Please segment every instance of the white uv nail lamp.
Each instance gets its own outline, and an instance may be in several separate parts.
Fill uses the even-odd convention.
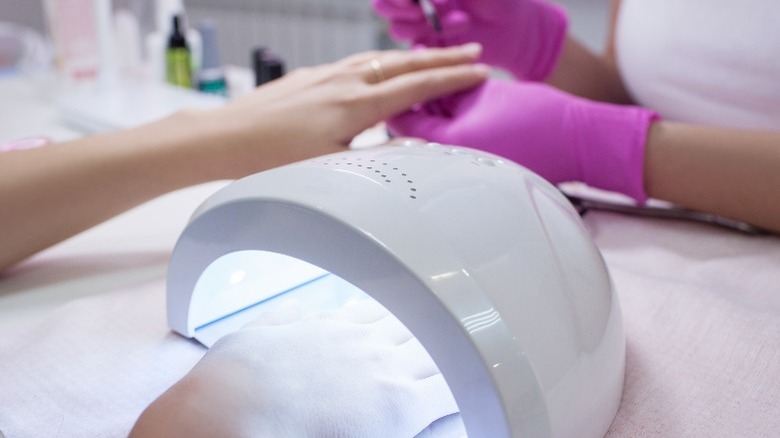
[[[215,194],[199,207],[177,243],[170,261],[167,286],[169,324],[176,332],[209,345],[215,340],[214,327],[222,326],[222,331],[242,325],[256,309],[271,305],[280,296],[294,295],[316,308],[347,299],[356,291],[368,294],[395,315],[415,335],[438,365],[456,400],[469,437],[603,437],[614,417],[622,394],[625,344],[619,306],[601,255],[584,229],[577,213],[552,185],[519,165],[493,155],[465,148],[410,142],[403,145],[353,150],[276,168],[238,180]]]

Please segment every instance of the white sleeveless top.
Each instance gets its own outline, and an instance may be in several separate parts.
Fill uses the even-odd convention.
[[[637,103],[655,110],[665,119],[729,127],[780,130],[780,0],[622,0],[616,31],[616,53],[618,65],[627,88]]]

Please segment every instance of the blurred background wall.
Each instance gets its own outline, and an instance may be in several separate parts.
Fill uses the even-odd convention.
[[[358,51],[387,46],[382,24],[372,13],[369,0],[184,0],[190,25],[194,25],[202,19],[212,19],[217,26],[221,55],[225,63],[249,67],[251,49],[258,47],[266,47],[277,53],[286,61],[288,68],[331,61]],[[609,0],[559,0],[570,12],[573,33],[579,37],[590,47],[598,51],[603,48],[609,15]],[[42,32],[46,30],[42,0],[0,0],[0,20],[29,26]],[[154,25],[154,7],[156,0],[112,0],[115,7],[126,7],[138,14],[142,23],[142,30],[150,30]]]

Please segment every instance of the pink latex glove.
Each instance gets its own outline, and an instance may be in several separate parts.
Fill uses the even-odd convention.
[[[519,78],[530,80],[543,80],[552,72],[563,44],[567,29],[567,18],[563,9],[540,0],[432,0],[439,16],[442,31],[439,35],[426,20],[420,5],[413,0],[372,0],[376,12],[390,21],[390,33],[396,39],[426,46],[448,46],[472,41],[481,43],[484,48],[480,61],[506,70]]]
[[[650,110],[635,106],[624,106],[592,101],[568,94],[548,85],[534,82],[516,82],[492,79],[473,90],[448,97],[400,115],[388,121],[388,126],[395,135],[420,137],[429,141],[471,147],[499,155],[521,164],[555,184],[568,181],[582,181],[594,187],[624,193],[641,203],[646,201],[643,170],[645,145],[648,127],[658,116]]]

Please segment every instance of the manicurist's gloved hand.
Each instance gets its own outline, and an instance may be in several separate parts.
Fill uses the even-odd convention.
[[[563,44],[567,29],[567,18],[563,9],[540,0],[432,0],[440,18],[442,31],[439,35],[427,21],[419,4],[414,0],[372,0],[376,12],[390,21],[390,33],[396,39],[426,46],[453,45],[471,41],[482,43],[484,49],[480,61],[506,70],[519,78],[530,80],[543,80],[552,72]]]
[[[281,315],[271,315],[219,340],[190,373],[154,402],[140,418],[132,436],[177,436],[350,437],[413,437],[439,418],[457,412],[457,406],[443,377],[423,347],[401,323],[375,302],[367,300],[339,310],[313,314],[302,319],[293,312],[283,311]]]
[[[592,101],[571,95],[543,83],[506,81],[493,79],[473,90],[441,99],[400,115],[388,121],[389,128],[396,135],[420,137],[430,141],[470,147],[494,153],[517,162],[534,171],[551,182],[581,181],[598,188],[624,193],[641,203],[647,199],[643,181],[644,151],[649,124],[657,117],[652,111],[639,107],[615,105]]]

